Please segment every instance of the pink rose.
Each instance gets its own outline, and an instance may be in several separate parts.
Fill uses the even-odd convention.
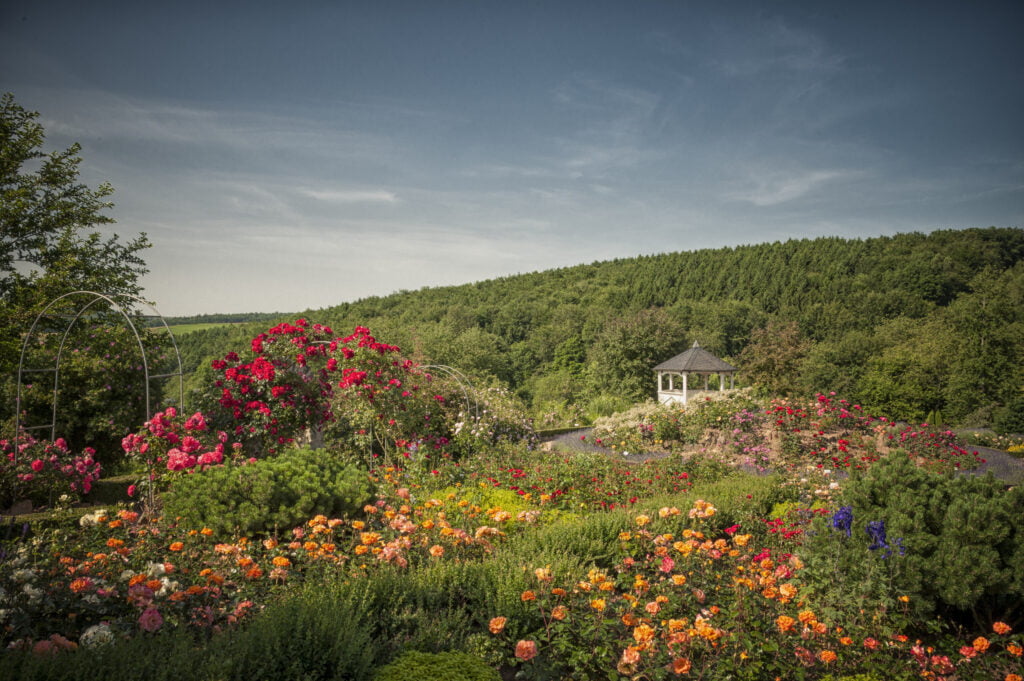
[[[31,464],[31,469],[37,473],[42,471],[45,465],[43,461],[39,459],[35,459]]]
[[[148,632],[155,632],[159,630],[163,623],[163,619],[158,610],[151,607],[143,611],[139,618],[138,623],[141,629]]]

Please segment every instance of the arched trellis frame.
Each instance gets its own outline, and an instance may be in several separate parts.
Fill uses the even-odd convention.
[[[450,366],[444,365],[420,365],[415,368],[422,370],[436,370],[441,372],[454,379],[463,393],[466,415],[470,416],[471,407],[475,421],[479,421],[479,405],[474,392],[472,398],[470,391],[473,387],[467,376],[460,371]]]
[[[163,316],[149,303],[137,297],[126,294],[110,296],[90,291],[76,291],[56,297],[37,315],[23,341],[17,374],[17,388],[15,410],[15,438],[23,431],[50,429],[50,441],[54,440],[56,436],[60,371],[60,362],[69,335],[77,322],[91,309],[100,302],[105,302],[120,314],[135,337],[143,362],[146,418],[152,415],[150,391],[150,384],[152,380],[177,376],[179,392],[178,405],[184,408],[183,373],[180,353],[174,335]],[[74,297],[85,297],[84,301],[70,319],[63,331],[53,365],[49,368],[25,370],[24,365],[29,345],[41,320],[48,316],[52,308],[62,301]],[[138,329],[123,305],[114,298],[133,302],[147,307],[153,314],[143,316],[159,319],[171,341],[177,364],[177,372],[151,375],[144,344]],[[28,373],[48,373],[54,373],[51,420],[49,424],[22,427],[21,414],[23,376]],[[15,447],[15,458],[19,452]]]

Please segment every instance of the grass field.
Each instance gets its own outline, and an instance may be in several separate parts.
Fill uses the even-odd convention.
[[[172,332],[177,336],[183,335],[197,331],[228,325],[233,325],[243,322],[213,322],[211,323],[200,323],[180,324],[168,325]]]

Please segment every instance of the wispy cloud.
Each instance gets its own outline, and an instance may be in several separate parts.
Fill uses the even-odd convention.
[[[826,183],[842,178],[852,177],[853,173],[848,171],[826,170],[817,170],[796,173],[776,172],[764,172],[753,174],[746,182],[748,187],[725,194],[727,199],[738,201],[747,202],[760,207],[768,207],[786,203],[800,199],[814,192]]]
[[[756,76],[766,72],[779,70],[803,74],[830,74],[839,71],[845,63],[845,57],[831,49],[825,41],[816,33],[798,28],[777,16],[766,21],[755,30],[745,27],[740,36],[724,36],[728,43],[728,54],[716,60],[719,69],[726,75],[744,77]],[[742,39],[734,42],[730,40],[737,37]]]
[[[396,203],[400,201],[399,197],[393,192],[385,190],[326,190],[302,189],[298,191],[303,195],[320,201],[343,204],[354,203]]]

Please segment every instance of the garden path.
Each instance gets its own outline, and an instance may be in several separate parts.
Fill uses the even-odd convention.
[[[1024,483],[1024,459],[1018,458],[1004,451],[985,447],[971,447],[969,451],[976,451],[985,462],[976,468],[963,473],[970,475],[983,475],[990,472],[997,478],[1009,485],[1018,485]],[[595,445],[589,440],[592,430],[588,428],[569,432],[554,437],[549,440],[553,448],[574,451],[601,452],[633,463],[637,463],[666,456],[664,452],[631,453],[627,458],[609,449]],[[581,440],[581,436],[587,436],[587,441]]]

